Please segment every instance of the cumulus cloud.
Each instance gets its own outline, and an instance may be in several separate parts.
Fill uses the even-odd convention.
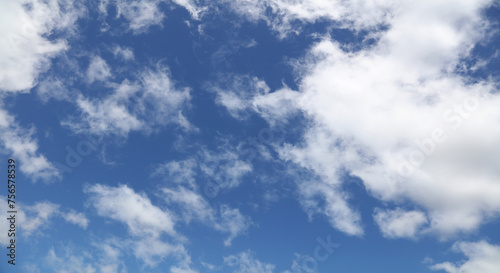
[[[89,98],[79,94],[76,103],[81,114],[81,117],[72,117],[61,122],[76,133],[89,133],[99,135],[111,135],[125,137],[132,131],[142,131],[147,133],[171,123],[177,123],[184,129],[190,131],[194,128],[182,114],[182,109],[189,106],[190,96],[190,89],[186,88],[177,89],[170,78],[168,70],[164,67],[158,66],[156,70],[146,69],[141,72],[137,81],[133,82],[126,80],[119,84],[107,82],[114,92],[102,98]],[[105,65],[98,60],[99,66]]]
[[[420,229],[422,225],[426,224],[428,221],[424,213],[417,211],[405,211],[399,208],[395,210],[386,210],[376,209],[374,216],[375,221],[380,228],[384,236],[390,238],[412,238],[416,236]]]
[[[374,1],[363,3],[311,1],[261,1],[257,3],[278,7],[284,12],[282,16],[308,21],[323,18],[322,10],[334,17],[330,19],[349,23],[355,29],[369,29],[378,35],[376,44],[354,51],[336,41],[326,38],[314,45],[298,67],[300,78],[298,93],[285,89],[265,94],[258,92],[251,99],[245,98],[248,107],[259,105],[258,111],[273,124],[272,113],[283,104],[290,108],[277,114],[286,117],[298,112],[303,114],[310,124],[301,142],[282,145],[278,150],[281,157],[315,173],[318,177],[312,182],[299,182],[302,203],[312,211],[319,211],[327,215],[333,226],[350,234],[361,234],[360,216],[347,203],[347,195],[340,189],[345,175],[358,176],[372,195],[384,201],[409,200],[422,208],[428,219],[428,231],[443,237],[474,230],[500,211],[498,176],[497,166],[499,145],[496,140],[500,135],[497,108],[499,97],[493,93],[495,84],[492,80],[472,81],[458,72],[457,66],[470,56],[472,48],[483,39],[489,25],[482,12],[492,1]],[[372,11],[366,14],[360,13],[350,5],[359,5]],[[319,195],[325,201],[324,205],[317,200]],[[382,24],[387,27],[371,29]],[[336,12],[330,9],[329,4],[336,8]],[[260,10],[255,13],[264,16]]]
[[[125,61],[129,61],[134,60],[134,53],[132,48],[119,46],[120,45],[115,45],[112,50],[113,55],[122,59]]]
[[[67,38],[73,34],[77,20],[84,15],[85,9],[79,2],[60,0],[41,1],[33,0],[24,0],[22,1],[3,1],[0,6],[0,44],[2,51],[0,55],[0,91],[7,92],[28,91],[37,84],[39,75],[49,69],[53,57],[68,48]],[[37,141],[32,137],[34,129],[23,129],[10,114],[0,108],[0,143],[2,153],[10,153],[21,162],[20,170],[35,181],[40,180],[51,181],[61,176],[56,169],[44,156],[39,154]],[[59,86],[57,81],[48,82],[40,89],[40,93],[47,93],[49,88]],[[52,40],[46,37],[50,34],[59,34],[60,39]]]
[[[447,262],[441,263],[431,266],[431,269],[437,271],[444,271],[450,273],[468,273],[479,272],[490,273],[499,272],[500,268],[500,247],[496,245],[492,245],[485,241],[478,242],[461,242],[455,243],[452,249],[456,252],[464,254],[468,260],[455,263]]]
[[[67,40],[61,38],[57,40],[50,40],[47,36],[54,32],[66,34],[71,34],[74,30],[76,21],[84,15],[85,10],[80,2],[61,0],[40,1],[36,0],[24,0],[22,1],[1,1],[0,6],[0,46],[3,50],[0,54],[0,90],[11,91],[22,91],[31,89],[37,82],[38,75],[50,68],[50,59],[68,48]]]
[[[174,220],[172,215],[167,211],[161,209],[153,205],[149,199],[145,194],[138,194],[132,189],[125,185],[117,187],[113,187],[97,184],[92,186],[86,187],[85,192],[90,196],[90,201],[96,209],[98,214],[103,217],[107,217],[117,221],[125,223],[129,229],[130,233],[137,236],[144,234],[149,234],[156,238],[165,233],[173,236],[178,235],[174,229]]]
[[[89,221],[83,213],[77,212],[73,210],[70,210],[70,211],[66,213],[62,213],[62,217],[68,222],[72,223],[81,227],[85,229],[87,228]]]
[[[51,182],[60,178],[60,173],[47,159],[47,158],[39,153],[37,141],[33,139],[34,128],[27,129],[22,127],[15,121],[14,117],[10,115],[4,110],[0,108],[0,142],[1,146],[0,151],[5,154],[8,153],[12,155],[14,159],[18,161],[19,167],[17,170],[27,175],[34,181],[42,180],[47,182]]]
[[[125,185],[114,187],[98,184],[85,187],[85,191],[88,195],[89,201],[94,207],[100,216],[111,219],[126,225],[130,236],[121,240],[126,248],[147,265],[153,267],[166,257],[173,257],[178,261],[177,265],[173,265],[170,270],[172,272],[182,272],[178,270],[190,270],[190,257],[182,243],[186,239],[175,230],[176,218],[170,210],[156,206],[151,201],[144,193],[137,193],[132,189]],[[167,234],[167,238],[163,237]]]

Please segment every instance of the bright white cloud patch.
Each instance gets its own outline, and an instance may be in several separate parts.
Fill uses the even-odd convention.
[[[1,1],[0,6],[0,47],[2,51],[0,55],[0,90],[13,91],[19,91],[28,90],[36,84],[38,75],[50,68],[50,58],[67,49],[68,45],[66,40],[62,39],[51,41],[46,36],[51,33],[56,32],[71,33],[75,26],[75,22],[82,16],[85,9],[77,2],[61,0],[40,1],[36,0],[23,0],[21,1]]]
[[[412,238],[417,235],[419,228],[423,225],[427,223],[427,219],[424,213],[417,211],[403,211],[402,209],[390,210],[385,211],[378,209],[375,210],[374,218],[376,222],[379,226],[384,236],[391,238]]]
[[[147,133],[160,127],[172,123],[177,123],[184,129],[190,130],[194,128],[182,114],[181,110],[190,105],[190,90],[186,88],[177,89],[171,81],[168,70],[162,66],[154,70],[145,69],[139,76],[137,81],[131,82],[125,79],[121,84],[107,83],[114,89],[112,93],[102,98],[89,98],[79,95],[76,102],[82,117],[73,117],[62,122],[63,125],[67,126],[76,133],[103,135],[112,135],[126,137],[130,131],[143,131]],[[98,61],[99,67],[106,64]]]
[[[450,273],[473,273],[477,272],[488,273],[500,272],[500,247],[496,245],[492,245],[484,241],[478,242],[460,242],[453,245],[453,250],[464,254],[468,259],[464,262],[451,263],[449,262],[440,263],[432,266],[431,269],[437,271],[444,271]]]
[[[462,58],[469,56],[471,48],[481,40],[488,23],[482,16],[482,10],[490,5],[490,1],[408,1],[394,9],[387,9],[387,14],[393,14],[388,21],[380,13],[375,21],[390,23],[388,29],[379,31],[379,39],[376,45],[354,52],[349,51],[336,42],[326,39],[313,46],[302,68],[303,77],[300,83],[300,95],[293,97],[286,91],[278,91],[277,95],[260,95],[253,99],[269,108],[274,108],[292,97],[297,108],[304,113],[314,125],[306,133],[301,145],[284,145],[280,150],[281,156],[317,173],[322,182],[304,183],[300,188],[306,204],[314,203],[312,188],[321,188],[318,194],[328,201],[323,209],[332,221],[332,225],[351,234],[359,234],[358,215],[349,209],[339,187],[342,183],[342,175],[349,174],[361,178],[371,194],[385,201],[407,198],[425,209],[429,218],[429,230],[443,236],[450,236],[461,231],[472,231],[500,209],[498,176],[499,144],[498,115],[495,110],[500,97],[488,94],[493,90],[494,82],[482,81],[473,84],[455,71]],[[340,227],[339,217],[350,221],[352,228]]]
[[[143,194],[137,194],[132,189],[125,185],[117,187],[111,187],[98,184],[86,188],[86,193],[90,195],[90,201],[96,209],[100,216],[107,217],[125,223],[129,229],[131,234],[138,236],[145,234],[149,234],[156,238],[160,236],[163,232],[172,235],[176,235],[174,228],[174,220],[171,214],[153,205],[149,199]]]
[[[189,270],[190,258],[184,247],[180,242],[185,239],[174,229],[176,219],[170,211],[154,205],[151,201],[145,194],[137,193],[132,189],[125,185],[114,187],[97,184],[86,187],[85,191],[89,197],[89,201],[94,207],[99,215],[125,224],[128,228],[130,237],[123,239],[124,247],[130,250],[137,258],[142,260],[147,265],[152,267],[157,265],[160,261],[167,257],[175,257],[179,264],[171,267],[171,272],[175,272],[180,269]],[[168,235],[169,240],[163,240],[163,234]]]
[[[0,91],[27,91],[37,84],[37,79],[40,73],[44,72],[51,66],[51,58],[68,48],[67,41],[62,37],[67,37],[73,33],[76,21],[82,16],[85,9],[77,2],[58,0],[45,1],[27,0],[25,1],[1,1],[0,6],[0,55]],[[2,153],[9,153],[16,157],[21,163],[21,171],[29,176],[35,181],[41,179],[47,181],[51,181],[59,177],[59,173],[49,161],[44,156],[39,154],[37,141],[33,139],[34,129],[25,129],[20,126],[11,115],[4,110],[0,108],[0,141]],[[46,36],[52,33],[62,34],[60,39],[51,41]]]

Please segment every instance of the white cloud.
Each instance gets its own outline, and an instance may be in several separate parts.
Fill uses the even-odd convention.
[[[111,71],[108,65],[107,64],[101,57],[97,56],[93,56],[91,59],[86,75],[87,76],[87,80],[89,83],[93,83],[95,81],[105,81],[107,78],[112,76]]]
[[[38,75],[50,68],[50,58],[67,49],[68,45],[66,40],[61,38],[53,42],[46,37],[50,34],[55,33],[71,34],[74,30],[76,21],[84,14],[85,8],[78,2],[59,0],[40,1],[36,0],[23,0],[21,1],[1,1],[0,6],[0,46],[3,50],[0,54],[0,90],[11,91],[22,91],[31,89],[37,82]]]
[[[209,89],[216,93],[216,103],[226,108],[229,113],[234,117],[239,119],[243,119],[247,117],[249,110],[252,110],[251,99],[257,94],[253,94],[253,92],[260,94],[265,94],[269,93],[270,89],[265,82],[255,77],[252,78],[243,76],[237,75],[225,78],[219,80],[219,83],[209,85]]]
[[[195,160],[191,158],[192,159],[181,160],[183,161],[173,161],[164,163],[156,166],[152,176],[164,176],[168,182],[174,182],[178,184],[184,184],[189,185],[189,187],[193,189],[196,188],[195,179],[196,173],[195,169],[197,165]]]
[[[165,16],[160,7],[160,4],[164,2],[168,2],[168,4],[174,3],[184,8],[189,12],[193,19],[198,19],[200,14],[204,8],[199,7],[191,0],[173,0],[171,1],[157,0],[101,0],[99,4],[99,9],[102,14],[107,15],[107,9],[110,4],[116,5],[117,11],[116,18],[123,17],[128,23],[129,29],[135,33],[141,33],[146,31],[153,26],[162,26],[162,23]]]
[[[316,180],[308,180],[298,181],[299,193],[299,200],[311,219],[314,214],[319,214],[326,215],[331,225],[339,230],[351,235],[359,236],[364,234],[361,225],[361,218],[358,212],[349,207],[347,200],[348,200],[348,196],[339,189],[339,180],[320,179]],[[325,205],[319,205],[323,203]]]
[[[55,251],[52,247],[48,253],[45,259],[54,272],[61,273],[92,273],[96,272],[96,268],[91,264],[87,262],[83,256],[76,255],[66,249],[66,252],[62,258],[56,255]]]
[[[113,93],[99,99],[95,98],[87,98],[80,94],[75,101],[81,113],[81,117],[73,117],[65,120],[61,123],[77,133],[90,133],[98,135],[115,135],[125,137],[132,131],[142,131],[148,133],[158,128],[171,123],[179,124],[182,128],[192,130],[194,128],[180,112],[184,108],[189,106],[190,96],[190,90],[186,88],[177,89],[174,85],[166,68],[158,66],[156,70],[146,69],[139,74],[138,81],[132,82],[125,80],[120,84],[106,83],[113,89]]]
[[[196,189],[196,179],[205,180],[216,188],[215,190],[230,189],[235,188],[243,182],[243,178],[253,171],[252,164],[242,158],[242,153],[238,147],[231,147],[225,139],[219,146],[218,150],[209,150],[205,147],[198,148],[199,152],[185,160],[179,161],[172,161],[160,164],[154,168],[153,176],[163,175],[166,182],[174,182],[178,184],[183,184],[192,189]]]
[[[117,13],[117,17],[123,16],[129,23],[129,27],[132,31],[137,32],[142,32],[146,30],[150,27],[154,25],[161,25],[162,22],[165,16],[161,11],[158,6],[159,1],[155,0],[143,0],[139,1],[121,0],[116,1]]]
[[[0,108],[0,144],[2,145],[0,150],[3,154],[8,153],[12,155],[14,160],[18,161],[17,170],[27,175],[34,181],[41,180],[48,182],[50,182],[60,178],[60,172],[49,162],[45,156],[39,154],[37,141],[33,139],[34,129],[25,129],[20,127],[15,120],[13,116],[9,115],[6,111]]]
[[[49,77],[40,81],[36,88],[36,93],[41,100],[45,103],[52,99],[70,101],[71,98],[66,86],[64,84],[60,79],[53,77]]]
[[[234,268],[233,271],[235,273],[270,273],[274,272],[275,265],[271,264],[263,263],[255,258],[253,253],[248,250],[243,252],[242,252],[237,255],[232,255],[224,257],[224,262],[226,265]]]
[[[86,229],[88,225],[89,221],[83,213],[77,212],[73,210],[68,211],[70,212],[64,213],[63,212],[62,217],[68,222],[78,225],[83,228]]]
[[[224,148],[216,152],[209,151],[205,149],[200,152],[199,165],[201,172],[221,189],[227,188],[228,189],[236,187],[241,183],[244,176],[254,170],[251,164],[241,159],[239,152],[228,149],[224,149],[227,147],[221,146]]]
[[[128,47],[124,47],[117,45],[115,45],[112,50],[112,52],[115,57],[119,57],[125,61],[129,61],[134,60],[134,53],[132,48]]]
[[[416,236],[422,226],[428,222],[425,214],[419,211],[405,211],[399,208],[394,210],[386,210],[376,209],[374,216],[375,221],[380,228],[384,236],[390,238],[412,238]]]
[[[149,199],[145,194],[138,194],[132,189],[125,185],[117,187],[113,187],[97,184],[84,189],[86,193],[89,194],[90,200],[100,216],[107,217],[126,224],[131,234],[138,236],[148,234],[156,238],[165,233],[173,236],[178,235],[174,229],[174,220],[172,215],[167,211],[165,211],[153,205]]]
[[[380,25],[389,23],[394,15],[401,8],[405,6],[408,1],[386,0],[365,1],[319,0],[258,0],[254,1],[242,0],[231,1],[225,0],[221,0],[220,2],[228,5],[237,13],[244,16],[249,20],[253,21],[264,20],[273,29],[279,33],[282,38],[291,32],[300,33],[300,26],[294,25],[293,22],[312,23],[325,19],[333,21],[341,27],[355,29],[374,28]]]
[[[54,204],[49,202],[42,202],[34,204],[33,206],[22,206],[22,213],[19,214],[19,220],[22,224],[20,225],[23,230],[26,237],[28,237],[35,232],[39,231],[48,227],[51,218],[59,213],[59,205]]]
[[[130,131],[143,129],[144,125],[141,121],[130,112],[127,106],[128,101],[128,97],[121,97],[120,92],[131,90],[134,92],[137,90],[137,86],[125,82],[117,89],[116,93],[102,100],[84,98],[81,94],[75,102],[82,113],[82,117],[78,120],[74,118],[62,121],[61,124],[67,126],[76,133],[90,133],[98,135],[110,135],[127,136]]]
[[[204,197],[197,192],[183,187],[179,187],[175,189],[165,188],[161,189],[165,195],[166,203],[179,205],[183,221],[188,223],[193,220],[197,220],[214,229],[224,233],[229,233],[228,237],[224,241],[224,245],[229,246],[231,245],[233,239],[246,231],[252,222],[249,218],[241,214],[241,213],[238,209],[234,209],[222,204],[217,212],[207,201]]]
[[[484,241],[478,242],[463,242],[455,243],[453,247],[453,251],[463,253],[468,259],[468,260],[455,263],[446,262],[438,264],[432,266],[431,269],[437,271],[445,271],[449,273],[473,273],[477,272],[486,273],[495,273],[500,271],[500,247],[496,245],[492,245]]]
[[[231,208],[225,204],[220,207],[220,220],[215,223],[215,228],[224,232],[228,232],[229,234],[228,238],[224,240],[224,246],[230,246],[234,238],[243,233],[247,230],[249,226],[252,222],[249,218],[241,214],[239,210]]]
[[[176,218],[173,213],[165,208],[161,208],[152,204],[150,199],[144,193],[137,193],[132,189],[125,185],[113,187],[97,184],[90,186],[86,186],[85,191],[89,197],[89,201],[94,207],[99,215],[125,224],[128,228],[129,236],[120,240],[123,244],[122,249],[125,248],[129,250],[134,254],[136,258],[140,259],[147,265],[151,267],[155,266],[166,257],[175,257],[178,263],[170,268],[170,272],[182,272],[178,270],[190,270],[191,259],[181,242],[186,239],[175,230]],[[163,235],[168,235],[167,239]]]
[[[35,0],[24,0],[20,1],[1,1],[0,6],[0,49],[0,91],[27,91],[37,84],[39,74],[47,70],[51,64],[51,58],[68,48],[66,39],[74,33],[76,22],[85,13],[85,9],[79,2],[60,0],[39,1]],[[15,119],[4,110],[0,108],[0,141],[2,153],[10,153],[21,162],[20,170],[35,181],[41,179],[47,181],[58,179],[60,175],[56,168],[42,155],[38,154],[38,144],[32,137],[34,129],[23,129],[16,123]],[[59,34],[60,38],[54,41],[47,38],[48,34]],[[40,92],[47,93],[47,85],[40,87]],[[58,86],[57,82],[53,81],[51,87]]]
[[[57,250],[52,247],[49,250],[45,258],[45,264],[51,272],[70,273],[95,273],[124,273],[128,272],[124,264],[122,254],[119,248],[124,246],[116,243],[109,239],[94,243],[93,242],[91,249],[79,248],[69,245],[57,248]]]
[[[465,58],[470,57],[470,50],[483,38],[489,24],[483,16],[482,10],[490,5],[491,1],[430,1],[374,1],[362,5],[376,5],[374,12],[363,14],[346,4],[333,3],[342,15],[334,17],[352,23],[354,28],[387,24],[387,28],[375,30],[379,40],[375,44],[355,52],[332,40],[325,39],[313,46],[299,67],[301,78],[298,94],[283,91],[255,96],[248,104],[260,105],[259,112],[272,121],[268,114],[284,103],[303,113],[311,125],[307,130],[301,143],[283,145],[279,150],[280,156],[316,173],[319,181],[309,183],[299,183],[303,204],[309,204],[327,214],[333,226],[351,234],[360,234],[359,215],[348,208],[341,186],[345,174],[359,177],[372,195],[385,201],[410,200],[423,209],[429,219],[429,231],[444,237],[474,230],[500,211],[498,176],[497,170],[500,132],[498,124],[499,116],[496,105],[500,99],[496,94],[484,95],[494,90],[494,82],[486,80],[475,83],[456,73],[456,67]],[[270,1],[289,10],[293,7],[309,7],[305,2]],[[295,18],[320,18],[313,13],[318,10],[305,8],[305,15],[298,8],[294,10]],[[316,195],[323,195],[327,203],[322,207],[314,199]],[[402,172],[408,165],[412,160],[415,166],[411,175]],[[311,5],[318,7],[330,4],[313,1]],[[290,115],[296,112],[287,110]]]

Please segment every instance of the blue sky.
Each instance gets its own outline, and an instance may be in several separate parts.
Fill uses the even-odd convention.
[[[402,1],[244,0],[111,0],[89,1],[49,0],[0,0],[0,168],[5,175],[0,200],[2,258],[0,272],[234,272],[239,273],[372,272],[395,273],[403,272],[500,273],[500,173],[499,48],[500,7],[495,1],[443,0]],[[7,171],[9,158],[16,160],[16,266],[8,265],[8,212]]]

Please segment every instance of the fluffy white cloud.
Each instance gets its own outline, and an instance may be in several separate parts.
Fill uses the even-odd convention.
[[[376,209],[374,216],[375,221],[380,228],[384,236],[390,238],[412,238],[416,236],[422,226],[428,222],[425,214],[419,211],[405,211],[399,208],[394,210],[386,210]]]
[[[113,187],[97,184],[90,186],[86,186],[85,191],[89,197],[89,201],[94,207],[99,215],[125,224],[128,228],[130,237],[121,239],[124,245],[122,247],[130,250],[137,258],[142,260],[147,265],[152,267],[162,260],[167,257],[175,257],[179,264],[171,266],[171,272],[182,272],[178,270],[191,270],[189,266],[191,262],[189,255],[181,242],[186,239],[176,231],[174,227],[177,220],[171,211],[154,205],[148,197],[142,193],[137,193],[132,189],[125,185]],[[166,241],[163,235],[168,235],[169,240],[174,242]]]
[[[78,225],[83,228],[86,229],[88,225],[89,221],[83,213],[77,212],[73,210],[68,211],[70,212],[64,213],[63,212],[62,217],[68,222]]]
[[[38,75],[50,67],[52,57],[68,48],[66,38],[73,33],[76,21],[84,14],[85,9],[79,1],[52,0],[48,1],[28,0],[20,1],[1,1],[0,6],[0,49],[0,91],[8,92],[27,91],[37,84]],[[60,177],[58,171],[44,156],[39,154],[37,142],[32,137],[34,129],[24,129],[16,123],[15,119],[4,110],[0,109],[0,143],[2,153],[10,153],[21,162],[20,170],[36,181],[40,179],[50,181]],[[57,33],[61,37],[57,40],[50,40],[46,36]],[[46,93],[49,87],[46,85],[39,90]],[[51,81],[51,87],[58,86],[56,81]]]
[[[21,91],[28,90],[36,84],[38,75],[50,68],[50,58],[67,49],[68,47],[67,41],[62,38],[55,41],[48,40],[47,35],[55,32],[66,34],[73,32],[77,20],[84,14],[85,10],[79,1],[53,0],[46,1],[32,0],[22,0],[20,1],[1,1],[0,6],[0,46],[3,50],[0,54],[0,90],[11,91]]]
[[[90,201],[96,209],[99,215],[104,217],[108,217],[117,221],[125,223],[128,227],[131,234],[138,236],[145,234],[149,234],[156,238],[160,236],[163,232],[173,236],[177,234],[174,228],[174,220],[172,215],[167,211],[161,209],[153,205],[149,199],[145,194],[138,194],[132,189],[125,185],[117,187],[113,187],[97,184],[92,186],[86,187],[85,192],[90,196]]]
[[[375,28],[380,25],[389,23],[396,12],[410,1],[384,0],[366,1],[318,0],[258,0],[254,1],[242,0],[231,1],[225,0],[221,0],[220,2],[230,6],[234,11],[252,21],[263,20],[273,29],[279,33],[282,38],[292,32],[300,32],[299,26],[293,23],[298,22],[313,23],[323,19],[333,21],[341,27],[356,29]]]
[[[445,271],[449,273],[473,273],[477,272],[488,273],[500,272],[500,247],[496,245],[492,245],[484,241],[478,242],[464,242],[454,243],[453,250],[464,254],[468,258],[464,263],[463,261],[455,263],[446,262],[438,264],[432,266],[431,269],[437,271]]]
[[[101,57],[97,56],[93,56],[90,61],[90,63],[87,70],[86,77],[87,75],[87,80],[89,83],[93,83],[95,81],[103,81],[105,80],[112,75],[109,67],[107,64]]]
[[[170,1],[160,0],[101,0],[99,4],[100,13],[107,15],[107,10],[109,5],[112,4],[116,6],[117,11],[116,18],[122,17],[129,23],[129,29],[135,33],[141,33],[146,31],[151,27],[157,25],[162,26],[162,22],[165,17],[159,5],[163,2],[174,3],[186,9],[194,19],[198,19],[200,13],[204,9],[199,7],[191,0],[174,0]]]
[[[162,22],[165,16],[159,9],[158,4],[161,1],[155,0],[144,0],[138,1],[120,0],[116,1],[117,13],[117,17],[123,16],[129,22],[129,26],[132,31],[138,32],[147,30],[150,26],[157,25],[161,25]]]
[[[270,273],[274,272],[275,265],[271,264],[263,263],[255,258],[253,252],[249,251],[242,252],[237,255],[232,255],[224,257],[224,263],[229,266],[234,268],[232,272],[239,273]]]
[[[300,201],[303,207],[307,212],[310,219],[316,214],[326,215],[331,225],[339,230],[351,235],[359,236],[363,234],[363,231],[361,227],[361,218],[358,212],[349,207],[347,200],[350,197],[339,189],[340,180],[329,180],[325,178],[318,178],[318,180],[298,180],[298,186],[300,197]]]
[[[444,237],[461,232],[471,231],[500,211],[498,166],[500,145],[495,140],[500,137],[497,107],[500,97],[491,93],[496,83],[491,80],[485,80],[474,83],[457,72],[457,65],[470,56],[471,49],[483,38],[489,26],[481,11],[491,5],[491,1],[430,1],[375,1],[351,4],[338,1],[261,1],[257,3],[279,7],[285,17],[309,21],[321,18],[323,10],[334,20],[346,22],[356,29],[385,24],[386,28],[368,28],[377,39],[376,43],[356,51],[329,39],[325,39],[313,46],[298,68],[301,78],[298,93],[285,89],[266,94],[257,93],[252,99],[243,98],[273,124],[272,111],[286,104],[289,109],[277,113],[281,116],[302,112],[311,123],[300,144],[284,144],[279,150],[280,156],[316,173],[318,177],[314,182],[298,182],[303,204],[313,211],[324,212],[329,218],[333,226],[350,234],[361,234],[359,215],[347,205],[347,195],[340,189],[346,174],[361,178],[365,186],[372,195],[385,201],[410,200],[423,209],[429,220],[428,230]],[[317,201],[318,196],[326,201],[324,207]],[[365,8],[370,8],[371,12],[364,14]],[[361,5],[362,9],[356,10],[355,5]],[[260,10],[255,13],[264,16]]]
[[[49,223],[50,218],[54,216],[59,213],[59,205],[54,204],[49,202],[36,203],[36,204],[32,206],[22,206],[22,213],[19,214],[19,219],[20,223],[22,223],[21,227],[27,237],[33,233],[47,228]]]
[[[18,168],[17,170],[31,177],[33,181],[42,180],[49,182],[60,178],[60,172],[49,162],[45,156],[39,154],[37,141],[33,139],[34,128],[26,129],[19,126],[13,116],[9,115],[6,111],[0,108],[0,150],[3,154],[8,153],[12,155],[14,160],[18,162]]]
[[[182,114],[182,108],[189,106],[190,92],[188,88],[177,89],[172,82],[167,69],[159,66],[156,70],[145,69],[134,83],[125,79],[121,84],[107,83],[114,91],[103,98],[87,98],[80,94],[75,101],[81,113],[81,117],[73,117],[63,121],[61,123],[77,133],[89,133],[99,135],[113,135],[126,137],[129,132],[142,130],[147,133],[159,127],[172,123],[176,123],[186,130],[193,130],[193,127]]]

